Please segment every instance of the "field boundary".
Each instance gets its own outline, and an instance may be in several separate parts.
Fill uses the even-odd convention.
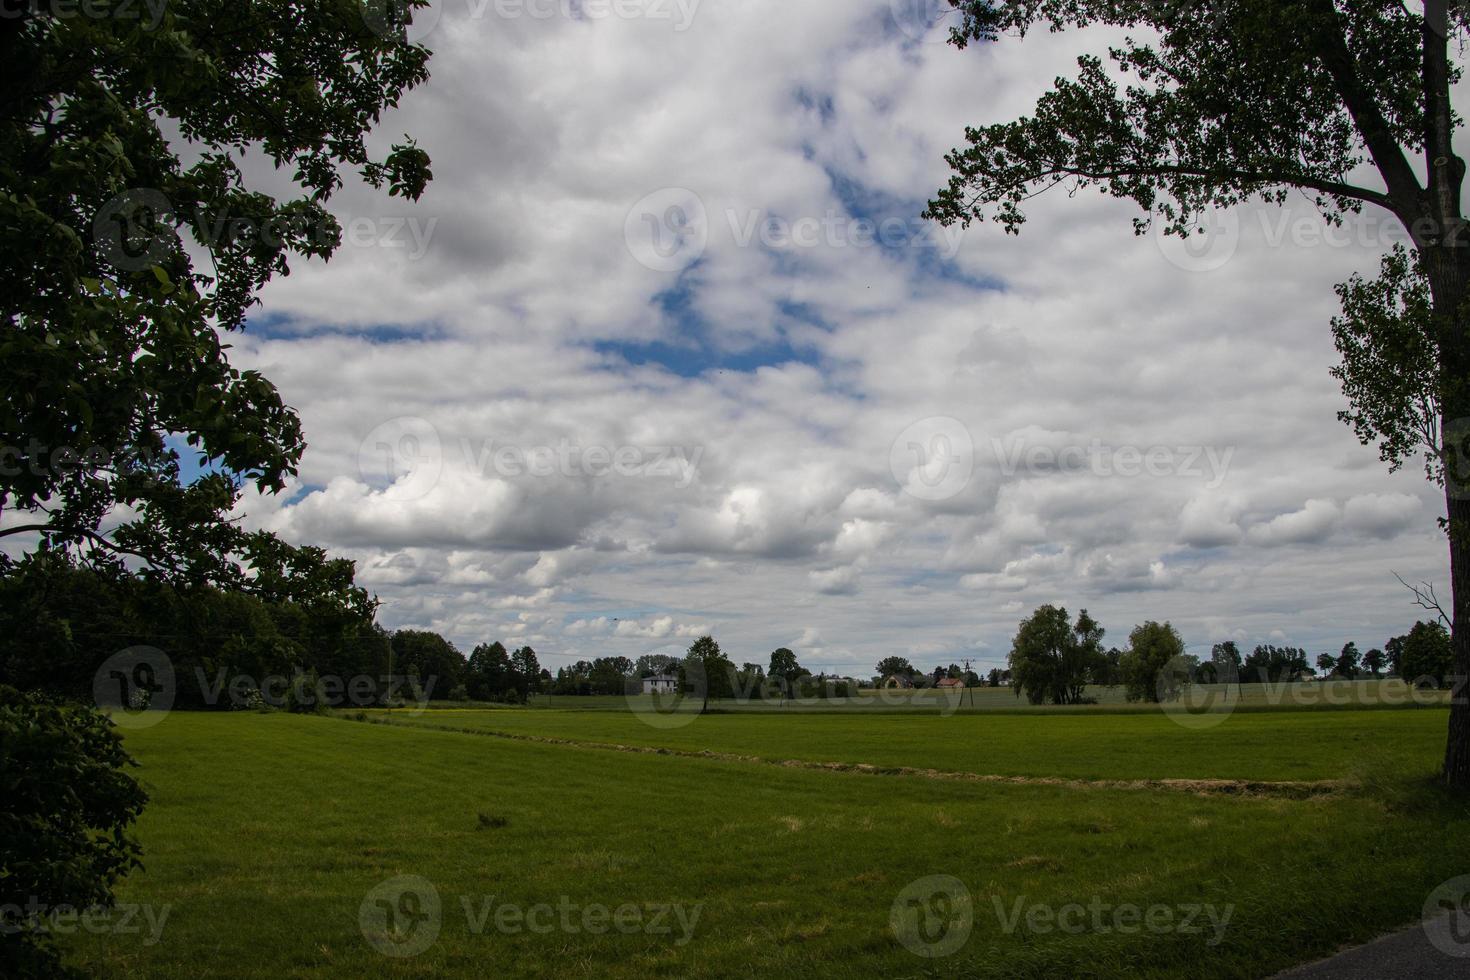
[[[332,718],[390,727],[486,737],[571,748],[667,756],[723,762],[754,764],[791,769],[872,776],[905,777],[939,781],[1060,787],[1074,789],[1097,789],[1183,792],[1197,795],[1310,799],[1341,795],[1357,785],[1347,780],[1279,781],[1169,778],[1128,780],[991,774],[927,768],[793,759],[777,759],[733,753],[635,745],[434,724],[425,724],[382,718],[358,718],[344,714],[331,714]]]

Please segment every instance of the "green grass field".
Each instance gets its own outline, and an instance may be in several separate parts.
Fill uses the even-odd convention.
[[[1224,717],[1212,728],[1187,728],[1155,707],[1150,713],[1039,714],[799,713],[642,714],[629,711],[439,709],[418,713],[392,712],[392,723],[593,743],[729,753],[776,761],[786,759],[1004,775],[1092,779],[1225,779],[1281,781],[1350,779],[1366,769],[1429,776],[1439,762],[1444,743],[1447,709],[1244,712]],[[390,712],[373,711],[367,717],[389,721]]]
[[[66,944],[73,963],[97,976],[851,976],[856,977],[1261,976],[1416,919],[1432,887],[1470,868],[1470,807],[1444,798],[1426,781],[1442,749],[1444,711],[1443,709],[1236,714],[1214,729],[1188,730],[1159,715],[704,716],[679,729],[654,730],[629,713],[514,710],[437,712],[392,725],[277,714],[175,714],[125,737],[153,799],[138,828],[148,866],[125,881],[118,899],[167,916],[156,943],[139,934],[73,935]],[[888,776],[488,737],[434,725],[721,752],[1044,777],[1294,779],[1353,778],[1350,787],[1311,797]],[[933,875],[954,876],[965,889],[934,900]],[[408,898],[401,885],[382,882],[417,875]],[[388,956],[429,938],[413,957]]]

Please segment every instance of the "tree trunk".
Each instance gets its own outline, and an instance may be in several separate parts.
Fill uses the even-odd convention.
[[[1470,487],[1463,469],[1470,464],[1463,456],[1470,434],[1465,431],[1466,422],[1461,422],[1457,432],[1461,442],[1454,460],[1461,468],[1460,475],[1446,474],[1451,560],[1451,605],[1453,664],[1450,681],[1452,690],[1448,739],[1444,767],[1445,781],[1453,788],[1470,791],[1470,699],[1466,681],[1470,676],[1470,496],[1466,495]]]
[[[1452,692],[1448,737],[1444,765],[1444,777],[1449,787],[1470,791],[1470,701],[1467,697],[1467,680],[1470,676],[1470,305],[1470,260],[1465,253],[1462,228],[1448,246],[1428,249],[1426,268],[1433,293],[1441,373],[1439,390],[1444,479],[1448,524],[1451,593],[1448,617],[1451,621],[1453,660],[1450,681]]]

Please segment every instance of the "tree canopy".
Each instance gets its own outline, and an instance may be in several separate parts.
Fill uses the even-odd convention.
[[[1082,703],[1086,686],[1097,672],[1106,668],[1107,661],[1101,646],[1104,629],[1082,609],[1074,625],[1069,619],[1066,609],[1046,604],[1020,624],[1009,657],[1011,683],[1018,696],[1024,693],[1031,703],[1077,704]]]
[[[176,0],[154,7],[100,0],[83,16],[60,16],[50,5],[29,5],[0,22],[0,246],[8,262],[0,294],[0,447],[0,509],[22,512],[0,535],[38,533],[52,546],[129,557],[174,576],[209,578],[209,565],[243,546],[226,518],[244,481],[278,492],[294,473],[305,444],[299,420],[266,377],[231,365],[225,336],[243,328],[260,289],[296,256],[329,257],[340,244],[340,227],[325,205],[348,176],[417,199],[430,176],[427,155],[407,138],[374,158],[365,139],[384,111],[427,77],[428,52],[357,0],[333,0],[305,5]],[[297,195],[284,201],[247,185],[242,160],[250,153],[289,173]],[[192,483],[181,476],[181,452],[193,453],[215,475]],[[428,0],[409,0],[392,8],[408,13]]]

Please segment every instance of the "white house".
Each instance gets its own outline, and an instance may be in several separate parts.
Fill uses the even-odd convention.
[[[670,674],[660,674],[642,679],[642,690],[644,694],[675,693],[679,684],[677,676]]]

